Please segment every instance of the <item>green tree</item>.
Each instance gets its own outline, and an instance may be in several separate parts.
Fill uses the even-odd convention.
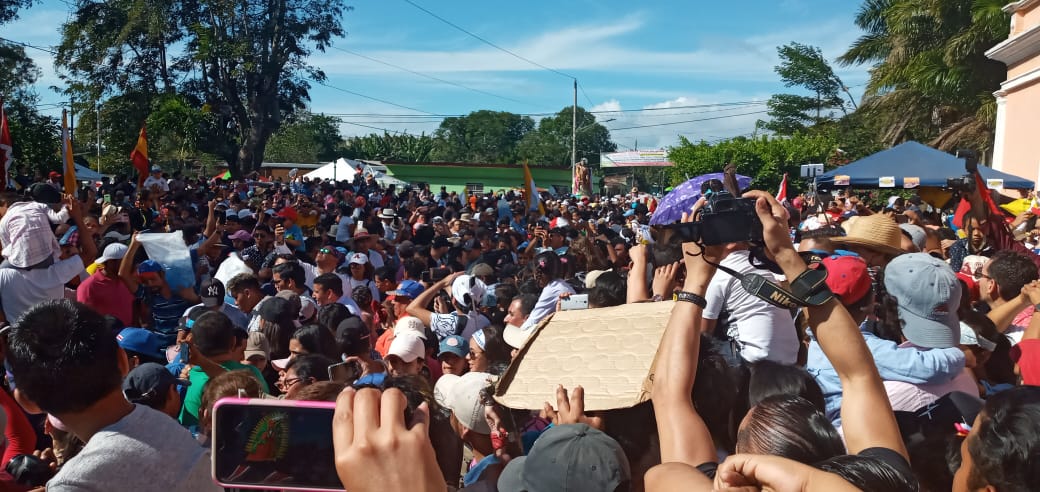
[[[60,146],[60,126],[57,119],[40,114],[37,110],[38,98],[35,94],[23,90],[15,93],[13,98],[6,100],[4,108],[7,115],[10,128],[15,165],[22,164],[33,170],[47,171],[61,169]]]
[[[286,162],[305,163],[328,162],[338,157],[338,148],[342,141],[339,131],[337,119],[333,117],[302,111],[295,114],[276,132],[272,135],[265,152],[265,160],[272,162]]]
[[[786,87],[800,87],[812,95],[780,94],[772,96],[768,102],[770,121],[759,121],[759,127],[784,135],[807,131],[809,127],[833,119],[836,111],[843,116],[848,114],[843,94],[848,97],[850,107],[855,108],[855,102],[842,81],[835,73],[819,48],[793,42],[777,48],[781,63],[774,68]]]
[[[40,70],[32,59],[26,53],[23,47],[2,41],[0,41],[0,66],[5,67],[0,72],[0,95],[11,95],[22,88],[28,87],[36,81],[40,74]]]
[[[541,119],[537,129],[525,136],[519,147],[519,160],[529,161],[531,166],[570,166],[573,119],[573,107],[566,107],[555,115]],[[579,106],[577,110],[577,124],[576,147],[578,160],[585,159],[593,166],[598,165],[601,152],[614,152],[618,147],[611,141],[609,130],[601,124],[596,122],[595,116]]]
[[[5,41],[0,40],[0,67],[5,67],[0,72],[0,97],[13,95],[17,90],[33,83],[39,76],[40,70],[26,53],[24,47]],[[37,0],[0,0],[0,25],[17,19],[19,9],[30,7]]]
[[[1005,66],[984,56],[987,50],[1008,37],[1010,22],[1008,14],[1002,11],[1005,0],[866,0],[856,16],[856,23],[865,32],[838,61],[846,65],[867,64],[871,66],[870,77],[861,111],[879,126],[879,139],[889,146],[908,140],[922,140],[939,149],[950,150],[959,147],[973,147],[984,151],[991,148],[995,129],[996,102],[992,96],[1006,76]]]
[[[669,158],[673,163],[671,184],[675,185],[695,176],[710,173],[721,172],[727,163],[736,164],[738,174],[753,177],[752,187],[757,189],[776,190],[784,173],[789,173],[789,184],[797,189],[794,179],[799,176],[801,164],[832,162],[838,149],[835,141],[827,135],[808,135],[800,134],[789,137],[762,136],[757,138],[739,137],[715,143],[702,142],[694,143],[681,136],[679,145],[669,149]]]
[[[517,149],[520,142],[534,129],[534,121],[529,117],[506,112],[480,110],[461,117],[445,118],[434,133],[437,144],[433,156],[435,160],[449,162],[495,163],[515,163],[517,159]]]
[[[303,108],[309,97],[309,81],[324,82],[324,73],[307,62],[314,50],[323,51],[345,33],[341,21],[347,8],[341,0],[323,1],[318,0],[247,2],[239,0],[119,0],[95,2],[80,0],[71,20],[63,26],[63,41],[55,62],[67,75],[67,91],[79,101],[96,101],[104,97],[132,93],[149,107],[164,94],[183,95],[185,104],[208,115],[197,144],[204,152],[223,156],[236,176],[259,168],[268,141],[286,117]]]
[[[418,135],[403,134],[393,135],[386,132],[382,134],[372,134],[365,136],[353,137],[346,140],[340,151],[345,157],[352,159],[363,159],[388,161],[426,163],[432,161],[432,154],[438,142],[432,137],[424,134]]]

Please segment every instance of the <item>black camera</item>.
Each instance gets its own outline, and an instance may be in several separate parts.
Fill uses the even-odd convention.
[[[728,192],[722,191],[710,195],[695,221],[687,223],[673,224],[667,227],[674,230],[684,242],[696,242],[705,246],[712,246],[740,242],[757,242],[763,240],[762,225],[755,209],[755,200],[735,197]]]
[[[978,167],[978,156],[974,151],[961,149],[956,152],[956,157],[964,159],[965,165],[966,175],[953,178],[947,178],[947,182],[946,186],[949,190],[964,192],[973,192],[976,188],[976,181],[975,177]]]

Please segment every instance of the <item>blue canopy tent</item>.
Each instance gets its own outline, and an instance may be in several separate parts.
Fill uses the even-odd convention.
[[[920,187],[945,187],[948,178],[966,175],[963,159],[916,142],[908,142],[874,154],[816,177],[816,188],[823,191],[841,187],[862,188],[879,188],[879,177],[895,177],[894,188],[900,189],[904,188],[904,178],[918,178]],[[979,171],[984,180],[1003,179],[1003,189],[1033,189],[1036,184],[1032,181],[979,165]],[[848,176],[848,183],[835,184],[835,176]]]

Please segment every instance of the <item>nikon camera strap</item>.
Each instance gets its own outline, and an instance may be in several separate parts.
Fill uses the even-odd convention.
[[[709,262],[721,270],[738,279],[742,287],[749,293],[775,306],[786,309],[796,309],[802,307],[822,305],[831,300],[834,296],[826,284],[827,272],[823,264],[817,263],[815,268],[808,269],[791,282],[791,291],[757,273],[749,273],[743,274],[725,266]]]

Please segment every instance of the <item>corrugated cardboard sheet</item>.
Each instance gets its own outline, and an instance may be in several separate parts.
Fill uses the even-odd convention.
[[[555,404],[555,390],[560,383],[568,390],[580,385],[585,389],[585,409],[589,411],[628,408],[649,399],[655,357],[674,303],[674,301],[630,304],[608,308],[557,312],[549,321],[542,323],[497,385],[495,399],[507,407],[521,409],[541,409],[546,401]]]

